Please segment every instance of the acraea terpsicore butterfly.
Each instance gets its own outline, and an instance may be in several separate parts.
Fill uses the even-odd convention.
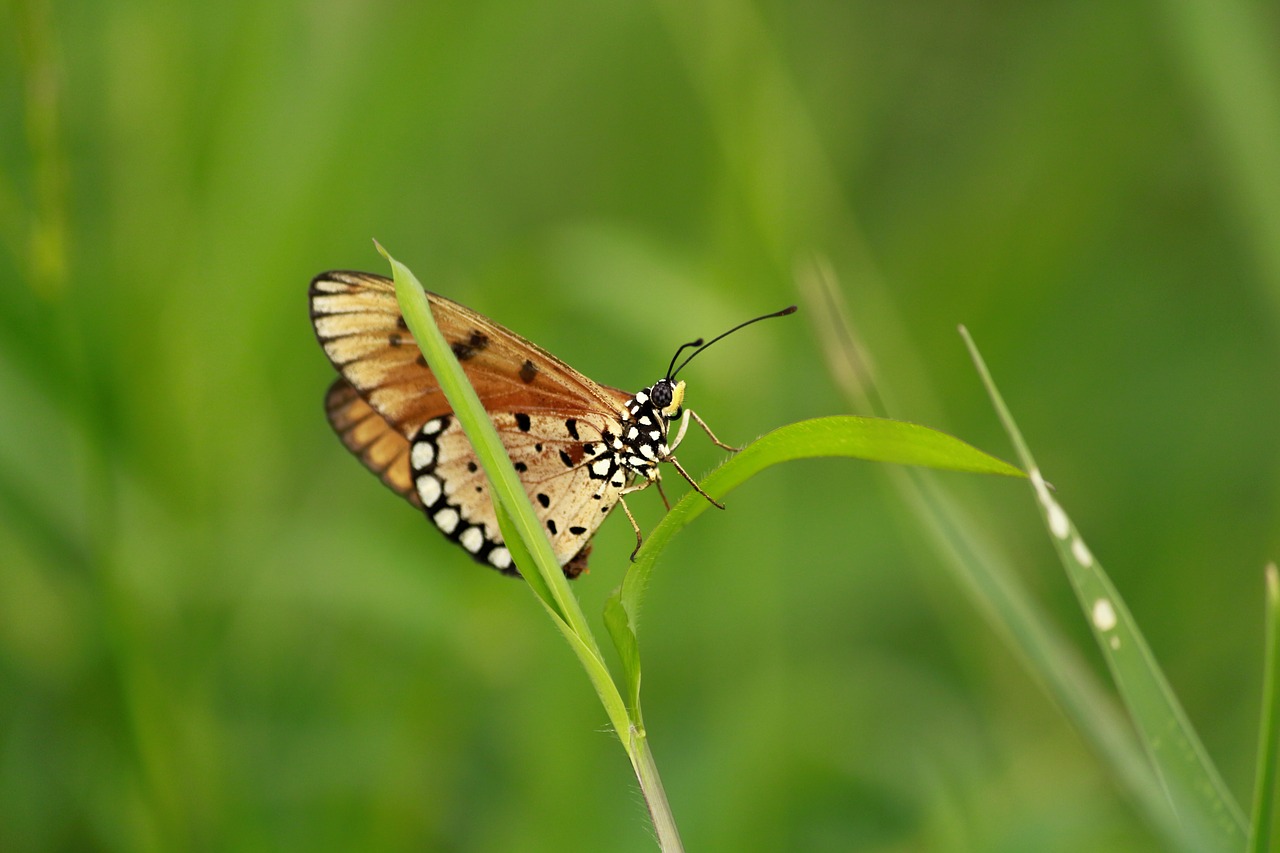
[[[493,421],[538,514],[566,576],[575,577],[585,569],[592,535],[615,505],[622,503],[640,542],[640,532],[622,496],[659,481],[658,463],[669,462],[701,493],[673,456],[692,415],[716,444],[726,448],[694,413],[682,408],[685,384],[674,377],[693,355],[676,368],[674,357],[665,377],[635,394],[596,383],[548,352],[476,312],[437,294],[427,293],[433,316]],[[319,342],[340,376],[326,392],[327,417],[347,448],[396,493],[423,511],[439,530],[478,560],[508,574],[518,574],[498,529],[485,478],[469,442],[400,314],[392,279],[363,272],[333,271],[315,276],[310,285],[310,314]],[[684,345],[697,353],[724,334],[705,344],[700,340]],[[674,440],[668,439],[671,422],[680,421]]]

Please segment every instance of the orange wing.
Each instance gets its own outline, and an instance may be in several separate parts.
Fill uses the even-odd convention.
[[[390,278],[358,272],[327,272],[313,279],[310,290],[311,314],[318,339],[340,375],[326,395],[327,418],[348,449],[394,491],[420,510],[424,508],[413,464],[415,442],[422,443],[422,425],[435,420],[451,424],[434,438],[430,476],[433,490],[426,513],[443,532],[480,560],[511,574],[514,570],[505,549],[468,441],[451,418],[450,407],[402,319]],[[548,352],[456,302],[428,293],[434,318],[495,423],[552,542],[559,561],[571,578],[585,569],[591,536],[617,501],[623,478],[608,482],[591,473],[588,449],[603,448],[603,434],[614,427],[632,394],[591,381]]]
[[[390,278],[361,272],[334,271],[321,274],[312,281],[310,291],[311,316],[319,342],[336,369],[372,407],[408,438],[426,421],[451,410],[401,316]],[[436,294],[427,293],[433,316],[487,410],[571,416],[588,413],[620,413],[632,394],[594,382],[543,349],[460,304]]]

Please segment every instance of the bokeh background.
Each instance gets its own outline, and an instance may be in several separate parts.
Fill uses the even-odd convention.
[[[474,565],[346,455],[327,428],[319,404],[332,372],[312,338],[304,298],[309,277],[329,267],[386,270],[369,239],[376,236],[428,284],[516,329],[600,381],[635,390],[659,376],[676,344],[800,299],[796,270],[826,258],[896,416],[930,424],[1007,458],[1011,455],[954,328],[971,328],[1062,502],[1122,590],[1232,791],[1249,802],[1259,696],[1262,566],[1276,556],[1280,461],[1280,14],[1273,4],[1226,0],[1004,3],[756,2],[220,2],[11,0],[0,26],[0,848],[7,850],[650,850],[654,843],[630,769],[577,663],[524,588]],[[642,628],[646,723],[685,842],[692,850],[1156,850],[1160,844],[1109,774],[975,608],[875,466],[839,459],[770,469],[675,539],[653,579]],[[726,440],[742,442],[788,421],[849,411],[804,310],[721,343],[689,367],[690,400]],[[942,474],[1051,618],[1106,677],[1023,484]],[[593,616],[624,571],[632,533],[616,518],[598,536],[591,572],[574,586]],[[695,434],[680,452],[691,471],[707,471],[722,454]],[[633,501],[646,528],[661,518],[656,495]]]

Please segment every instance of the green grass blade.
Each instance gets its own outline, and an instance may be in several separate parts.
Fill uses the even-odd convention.
[[[1185,843],[1180,826],[1169,807],[1161,786],[1118,705],[1043,608],[1039,606],[1005,559],[977,534],[978,523],[924,471],[891,468],[890,479],[914,511],[935,544],[942,559],[969,592],[975,605],[1056,703],[1090,746],[1104,759],[1147,820],[1172,845],[1190,852],[1199,850]]]
[[[530,586],[560,618],[588,637],[586,622],[536,517],[535,513],[490,419],[448,344],[434,322],[424,290],[414,274],[378,246],[392,267],[397,296],[404,318],[474,449],[492,488],[495,502],[502,505],[515,529],[517,537],[503,536],[519,539],[532,562],[517,563]]]
[[[1280,739],[1280,679],[1277,675],[1277,669],[1280,665],[1280,581],[1275,564],[1269,564],[1265,571],[1266,635],[1264,656],[1263,701],[1256,776],[1249,844],[1249,853],[1266,853],[1270,848],[1270,836],[1274,818],[1277,776],[1277,746]]]
[[[789,424],[763,436],[713,470],[700,485],[711,496],[720,498],[765,468],[790,460],[825,457],[841,457],[968,472],[1020,477],[1025,475],[1018,469],[944,433],[911,423],[877,418],[834,416]],[[634,633],[644,590],[657,558],[672,537],[711,506],[706,499],[692,491],[684,496],[649,534],[623,582],[620,596]]]
[[[950,570],[977,608],[1101,759],[1110,767],[1120,785],[1146,819],[1172,848],[1199,853],[1188,841],[1132,728],[1117,702],[1026,587],[1008,558],[980,534],[980,525],[966,508],[949,495],[929,472],[921,469],[886,467],[883,471],[904,502],[909,504],[936,548],[942,566]],[[832,269],[818,257],[801,279],[826,356],[829,372],[841,387],[853,408],[884,416],[887,410],[870,364],[851,322]]]
[[[641,721],[639,696],[641,673],[638,642],[634,625],[621,597],[621,586],[606,599],[604,614],[604,620],[620,659],[624,679],[623,690],[626,702],[636,720]]]
[[[1035,494],[1055,546],[1124,701],[1185,834],[1199,850],[1238,851],[1246,840],[1244,819],[1172,691],[1124,601],[1063,510],[1049,492],[1036,464],[967,331],[960,330],[1022,464],[1028,469]]]

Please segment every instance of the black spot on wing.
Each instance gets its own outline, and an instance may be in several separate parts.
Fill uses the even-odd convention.
[[[523,364],[519,372],[519,376],[522,381],[527,384],[532,383],[537,376],[538,370],[536,366],[530,360],[526,359]]]
[[[526,413],[517,413],[514,415],[517,426],[522,432],[528,432],[531,427],[531,421],[530,416]]]
[[[466,341],[458,341],[451,344],[451,349],[456,358],[460,361],[464,361],[474,357],[488,346],[489,338],[478,330],[473,330]]]
[[[569,434],[574,440],[579,440],[579,435],[577,429],[577,424],[576,419],[570,418],[565,421],[566,428]]]

